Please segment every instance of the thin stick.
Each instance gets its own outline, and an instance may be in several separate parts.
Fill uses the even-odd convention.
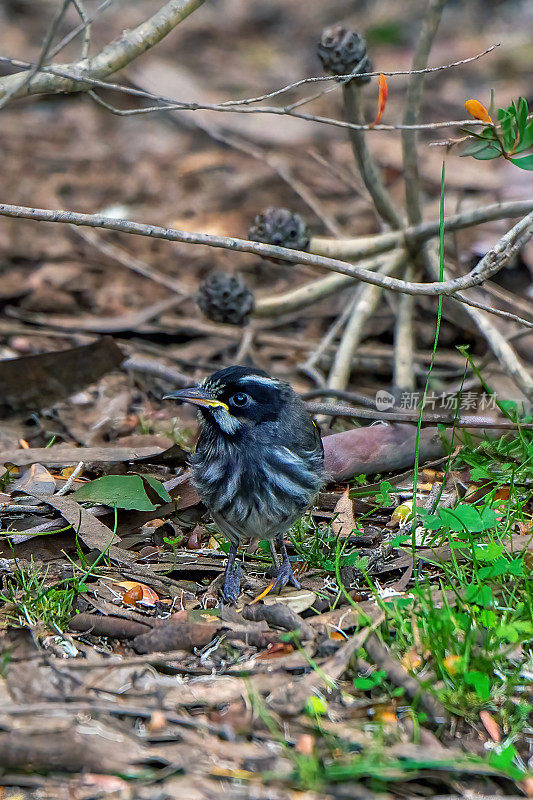
[[[306,407],[311,414],[319,414],[357,419],[375,420],[413,424],[417,424],[419,416],[418,412],[387,412],[364,408],[354,408],[340,404],[328,403],[313,403],[307,402]],[[518,427],[533,431],[533,423],[521,422],[517,424],[511,420],[473,415],[465,415],[457,418],[452,415],[429,414],[425,413],[422,416],[422,424],[432,425],[441,424],[448,426],[509,430],[514,430]]]
[[[329,348],[340,331],[346,323],[352,312],[354,305],[357,301],[357,293],[356,291],[351,301],[347,303],[345,307],[323,337],[315,350],[313,350],[307,359],[300,367],[303,372],[309,374],[314,374],[316,380],[316,367],[325,351]],[[325,382],[321,380],[320,382],[323,386]]]
[[[327,386],[335,389],[344,390],[348,384],[353,363],[353,357],[362,337],[364,325],[370,316],[374,314],[382,294],[381,288],[365,284],[358,289],[357,298],[353,305],[350,317],[336,353],[335,358],[328,377]],[[384,274],[392,274],[397,271],[405,261],[405,251],[400,251],[391,258],[381,267],[380,272]]]
[[[412,295],[402,294],[399,299],[394,335],[393,385],[399,390],[414,391],[416,382],[413,368],[414,360],[414,335],[413,314],[416,301]],[[414,276],[414,267],[409,263],[404,273],[404,279],[408,281],[412,280]]]
[[[412,66],[413,72],[410,76],[407,92],[406,103],[403,121],[405,125],[417,124],[419,119],[425,73],[417,71],[426,68],[432,44],[438,28],[446,0],[429,0],[416,46]],[[406,198],[406,208],[408,220],[411,225],[421,222],[422,218],[419,193],[418,156],[417,151],[417,132],[413,130],[403,130],[401,134]]]
[[[63,0],[62,6],[54,19],[47,32],[37,62],[25,73],[9,77],[14,78],[10,89],[2,95],[0,93],[0,110],[16,95],[24,91],[36,74],[40,72],[48,55],[49,51],[58,28],[72,0]]]
[[[533,400],[533,377],[519,358],[505,337],[492,323],[482,311],[470,305],[465,305],[465,311],[483,336],[504,371],[514,382],[529,400]],[[439,274],[439,260],[433,249],[427,243],[424,248],[425,259],[429,272],[434,276]],[[444,270],[445,278],[448,270]]]
[[[257,299],[254,314],[259,317],[270,317],[298,310],[321,300],[354,284],[357,280],[343,275],[334,274],[308,283],[296,289],[281,294]],[[375,258],[361,263],[367,268],[377,272],[384,258]]]
[[[155,270],[148,264],[123,250],[115,245],[100,238],[96,232],[81,230],[72,225],[73,232],[97,250],[128,269],[161,285],[180,295],[188,295],[187,291],[180,281]]]
[[[358,169],[380,217],[394,229],[402,228],[402,221],[393,204],[385,187],[381,173],[370,153],[366,145],[365,135],[363,131],[350,128],[349,134],[353,152]],[[354,79],[348,83],[343,85],[343,94],[345,115],[348,122],[358,125],[365,124],[361,104],[361,98],[360,87]]]
[[[420,243],[439,235],[439,221],[428,221],[415,226],[411,226],[402,231],[387,232],[373,236],[361,237],[346,239],[335,239],[320,237],[312,237],[309,246],[309,250],[317,255],[350,260],[374,255],[394,249],[405,239],[406,242]],[[495,220],[507,218],[521,217],[533,211],[533,200],[503,203],[497,203],[463,212],[449,217],[445,220],[445,232],[453,231]]]
[[[449,295],[473,286],[478,286],[500,270],[533,235],[533,212],[524,218],[502,237],[492,250],[487,253],[470,272],[457,278],[430,283],[408,282],[393,277],[372,272],[353,264],[287,248],[230,237],[201,233],[188,232],[130,221],[68,211],[39,209],[0,203],[0,215],[9,217],[101,228],[132,234],[191,244],[199,244],[241,252],[253,253],[257,255],[327,269],[389,290],[417,295],[436,296],[440,294]]]
[[[163,39],[168,33],[201,5],[205,0],[170,0],[150,18],[133,29],[124,31],[120,38],[106,46],[101,52],[91,58],[69,65],[64,72],[71,70],[74,74],[67,77],[61,77],[58,73],[62,68],[38,66],[29,66],[30,75],[24,76],[24,84],[21,83],[19,74],[7,76],[0,80],[0,100],[8,95],[8,99],[42,93],[50,93],[80,91],[86,79],[101,79],[121,69]],[[38,74],[30,74],[32,69]]]

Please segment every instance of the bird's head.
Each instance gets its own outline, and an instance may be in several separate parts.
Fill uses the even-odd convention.
[[[268,421],[276,421],[285,407],[296,395],[288,384],[271,377],[266,372],[241,366],[233,366],[217,372],[205,379],[197,386],[181,390],[168,394],[165,398],[196,405],[201,413],[201,421],[208,426],[217,426],[225,435],[232,435],[242,430],[244,426],[252,426]]]

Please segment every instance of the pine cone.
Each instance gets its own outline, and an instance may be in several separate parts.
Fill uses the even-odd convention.
[[[229,273],[213,272],[200,284],[197,300],[198,305],[207,318],[215,322],[237,325],[244,325],[254,306],[254,297],[252,292],[240,278]]]
[[[275,207],[269,207],[256,216],[248,234],[250,240],[297,250],[306,250],[309,244],[310,238],[305,222],[301,216],[287,209]],[[277,259],[271,259],[277,263],[288,263]]]
[[[317,52],[325,70],[335,75],[347,75],[353,72],[358,66],[360,73],[372,72],[372,63],[366,52],[366,40],[355,32],[349,31],[341,25],[336,25],[323,31]],[[360,84],[370,82],[370,77],[357,78]]]

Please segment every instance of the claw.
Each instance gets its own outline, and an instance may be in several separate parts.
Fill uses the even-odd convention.
[[[300,590],[301,585],[295,576],[290,562],[287,555],[283,560],[276,577],[275,586],[279,589],[289,584]]]

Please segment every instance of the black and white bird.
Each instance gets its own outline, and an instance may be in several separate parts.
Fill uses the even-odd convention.
[[[216,372],[196,386],[169,394],[167,398],[198,406],[201,431],[195,452],[190,457],[194,484],[218,527],[231,544],[222,595],[227,602],[236,603],[239,594],[242,570],[237,560],[237,551],[240,543],[256,540],[269,540],[274,563],[278,567],[276,585],[280,587],[289,583],[299,588],[290,563],[284,541],[284,535],[309,507],[324,481],[324,453],[319,431],[301,400],[289,384],[272,377],[263,371],[240,366],[233,366]],[[278,566],[275,544],[282,555],[282,563]]]

